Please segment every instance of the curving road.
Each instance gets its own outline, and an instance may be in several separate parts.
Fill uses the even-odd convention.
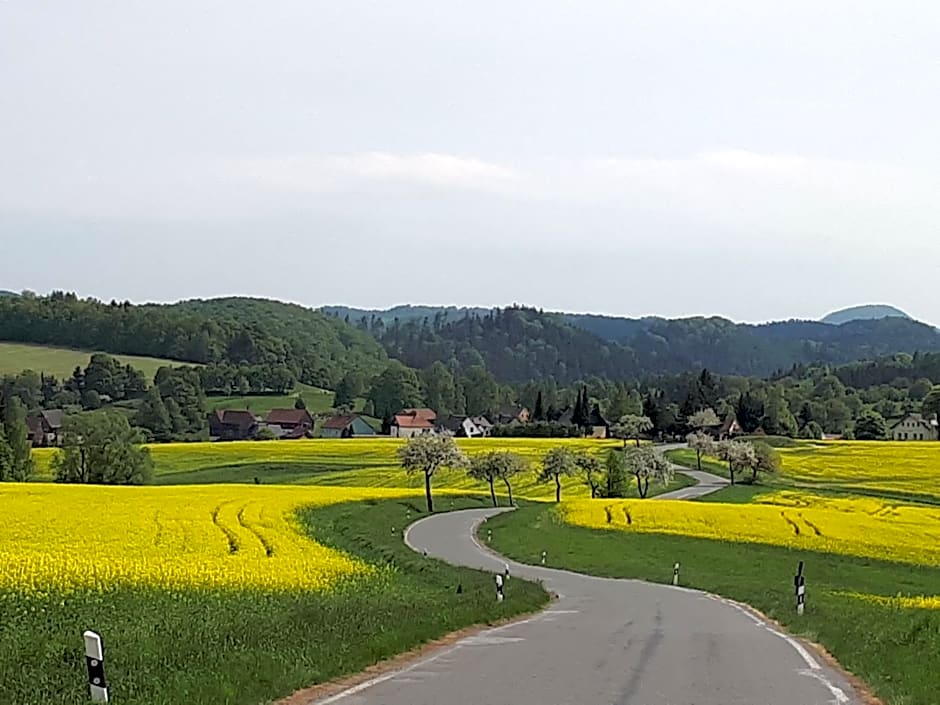
[[[694,591],[627,580],[604,579],[506,561],[479,545],[473,535],[478,524],[501,510],[487,509],[433,515],[410,526],[405,538],[412,548],[453,563],[501,573],[507,563],[512,575],[540,581],[559,597],[546,611],[520,622],[487,630],[439,650],[399,670],[378,677],[315,703],[351,705],[860,705],[861,701],[847,682],[798,641],[776,630],[736,604]],[[512,579],[506,585],[506,599],[512,600]]]

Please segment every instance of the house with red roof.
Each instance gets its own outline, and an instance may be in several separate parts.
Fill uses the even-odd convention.
[[[433,410],[426,408],[414,408],[403,410],[393,417],[390,427],[390,436],[395,437],[408,438],[425,434],[431,434],[435,432],[437,415]]]
[[[265,419],[265,424],[269,427],[276,427],[283,431],[283,435],[277,434],[283,438],[302,438],[314,427],[314,419],[306,409],[272,409]]]
[[[362,417],[357,414],[340,414],[331,417],[324,422],[320,430],[320,437],[325,438],[349,438],[365,436],[376,436],[376,432]]]

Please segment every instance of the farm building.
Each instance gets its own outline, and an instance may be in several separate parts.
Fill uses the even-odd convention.
[[[65,413],[59,409],[44,410],[27,418],[27,423],[29,434],[33,447],[45,447],[58,445]]]
[[[247,410],[217,410],[209,414],[209,434],[211,439],[224,441],[241,440],[248,440],[253,438],[259,429],[259,419]]]
[[[888,427],[888,438],[898,441],[919,440],[929,440],[934,441],[938,440],[938,431],[937,420],[933,418],[929,419],[918,413],[911,413],[903,417],[889,422]]]
[[[325,438],[350,438],[364,436],[373,436],[377,435],[374,429],[364,420],[358,414],[346,414],[332,416],[323,423],[320,433],[320,437]]]
[[[268,426],[275,426],[279,427],[293,437],[301,437],[307,432],[313,428],[314,422],[312,417],[306,409],[272,409],[266,417],[265,422]]]

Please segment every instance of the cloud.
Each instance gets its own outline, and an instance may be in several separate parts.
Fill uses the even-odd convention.
[[[321,156],[297,156],[224,161],[222,168],[229,178],[276,188],[307,192],[330,192],[360,189],[364,186],[371,188],[402,184],[446,190],[500,192],[513,189],[520,179],[520,174],[512,167],[469,157],[436,153],[402,154],[387,152],[369,152],[360,154]]]

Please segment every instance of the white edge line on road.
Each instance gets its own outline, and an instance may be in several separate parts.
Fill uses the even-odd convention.
[[[663,585],[678,590],[701,594],[732,607],[749,618],[752,622],[784,640],[789,646],[795,650],[809,667],[809,670],[797,671],[804,675],[811,676],[825,686],[835,698],[832,702],[836,705],[851,702],[843,690],[831,682],[823,671],[821,665],[797,639],[776,629],[769,623],[755,614],[746,606],[733,600],[694,589]],[[504,560],[501,556],[479,542],[476,537],[476,532],[479,527],[488,517],[483,517],[470,524],[469,537],[472,542],[481,552],[495,560]],[[545,613],[534,617],[490,630],[497,631],[541,619]],[[409,541],[410,529],[430,517],[426,517],[410,525],[405,532],[405,543],[413,550],[418,551]],[[589,578],[594,577],[557,569],[549,569]],[[310,705],[327,705],[334,700],[317,701]],[[460,646],[460,642],[447,651],[453,651]],[[398,674],[391,674],[378,682],[386,680]],[[563,594],[557,597],[564,598]]]
[[[825,686],[830,692],[834,698],[831,702],[835,705],[840,705],[851,702],[843,690],[830,681],[819,663],[799,641],[793,637],[780,631],[753,613],[745,606],[730,599],[715,596],[714,599],[734,608],[748,617],[756,624],[762,627],[768,632],[781,638],[800,655],[810,668],[797,671],[802,675],[813,678]]]
[[[370,679],[326,698],[309,701],[308,705],[329,705],[390,680],[413,671],[461,648],[461,642],[458,643],[431,656],[416,662],[404,668]]]

